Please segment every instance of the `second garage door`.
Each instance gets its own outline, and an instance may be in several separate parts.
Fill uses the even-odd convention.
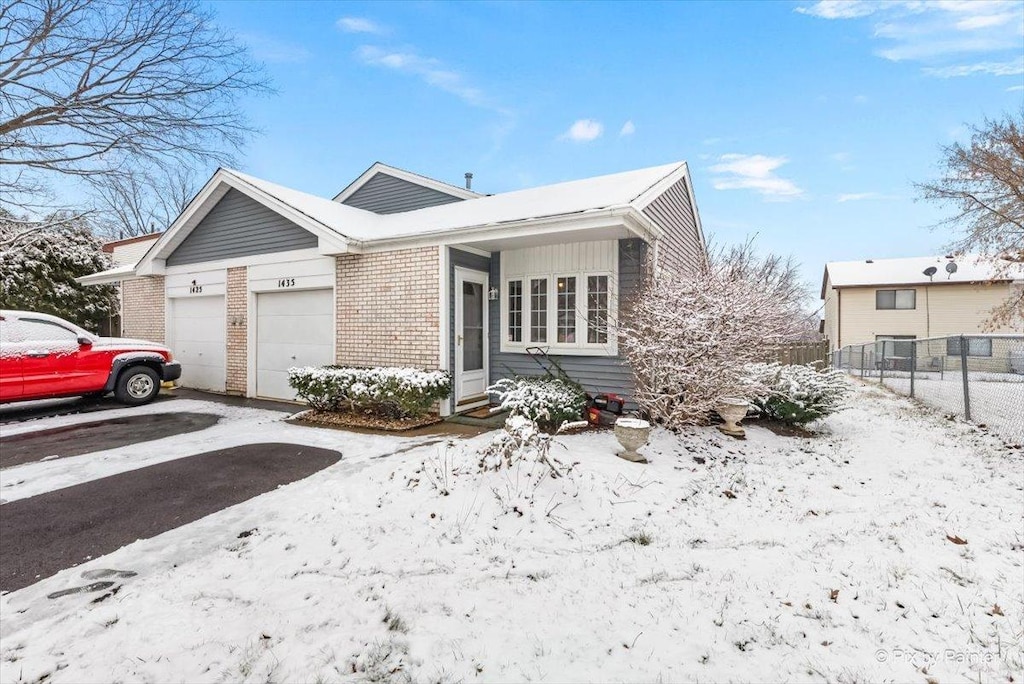
[[[333,289],[261,293],[257,295],[256,368],[256,394],[262,397],[295,400],[295,394],[288,383],[288,368],[295,366],[322,366],[334,363],[334,304]]]
[[[225,360],[225,304],[223,295],[170,299],[171,313],[171,347],[177,361],[181,362],[182,372],[179,384],[185,387],[220,392],[224,392],[226,375]]]

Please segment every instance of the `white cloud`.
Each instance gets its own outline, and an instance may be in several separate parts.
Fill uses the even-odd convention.
[[[619,132],[620,137],[630,136],[634,134],[636,130],[636,128],[632,120],[629,120],[624,123]]]
[[[793,199],[802,195],[804,191],[792,181],[775,175],[775,171],[789,161],[785,156],[771,157],[763,155],[725,154],[720,157],[717,164],[711,166],[710,170],[719,176],[712,179],[713,187],[718,190],[751,189],[770,200],[783,201]]]
[[[1024,74],[1024,57],[1014,61],[998,62],[982,62],[973,64],[949,66],[938,68],[927,67],[922,70],[925,74],[942,78],[964,77],[976,74],[989,74],[997,76],[1004,76]]]
[[[381,35],[387,33],[386,29],[381,25],[369,19],[360,17],[342,17],[336,21],[337,28],[349,33],[364,33]]]
[[[899,197],[894,195],[889,195],[876,192],[867,192],[863,193],[852,193],[840,194],[837,198],[837,203],[843,203],[853,201],[876,200],[892,200],[899,199]]]
[[[569,140],[576,142],[587,142],[592,141],[598,138],[603,134],[604,128],[600,122],[590,119],[581,119],[574,122],[565,133],[558,138]]]
[[[1007,88],[1006,90],[1007,92],[1011,92],[1024,91],[1024,85],[1015,85],[1017,86],[1012,86]]]
[[[823,1],[797,7],[795,11],[811,16],[833,20],[866,20],[871,23],[873,39],[885,42],[876,51],[877,55],[892,61],[919,61],[928,64],[925,74],[944,78],[946,69],[954,72],[971,67],[950,66],[949,61],[969,54],[986,55],[989,59],[980,64],[997,64],[1001,60],[1020,54],[1021,26],[1024,22],[1024,4],[1016,0],[944,0],[923,3],[919,0],[894,0],[879,2],[822,0]],[[1008,75],[1003,72],[981,68],[968,70],[967,74]]]
[[[879,8],[878,4],[859,0],[821,0],[809,6],[800,6],[795,9],[796,12],[827,19],[847,19],[864,17],[875,13]]]
[[[468,83],[463,75],[445,66],[435,58],[421,56],[411,51],[389,51],[373,46],[361,46],[356,52],[357,58],[365,64],[384,68],[417,76],[427,84],[454,95],[470,105],[509,114],[506,110],[492,104],[482,90]]]
[[[300,63],[306,61],[312,56],[309,50],[301,45],[287,42],[259,33],[242,33],[238,35],[242,42],[246,44],[253,56],[258,60],[269,63]]]

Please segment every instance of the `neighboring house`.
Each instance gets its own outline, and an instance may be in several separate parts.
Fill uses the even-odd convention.
[[[156,240],[160,237],[160,233],[154,233],[105,243],[102,247],[102,251],[110,255],[111,261],[111,269],[104,273],[111,274],[119,269],[128,275],[132,274],[135,266]],[[117,337],[121,335],[121,323],[123,304],[121,289],[117,287],[119,302],[118,313],[112,315],[100,325],[100,335]],[[89,282],[87,277],[83,282]]]
[[[1011,287],[1021,287],[1024,282],[1024,265],[1012,264],[1007,275],[996,276],[995,264],[972,255],[958,257],[922,257],[828,263],[825,268],[821,291],[825,314],[823,329],[832,350],[855,344],[893,340],[897,356],[909,356],[908,345],[899,341],[984,332],[992,308],[1006,299],[1011,294]],[[973,356],[992,356],[991,342],[980,338],[970,342],[969,353]],[[991,332],[1018,333],[1022,331],[1005,328]],[[953,341],[948,352],[960,354]]]
[[[619,353],[616,323],[647,272],[685,269],[707,256],[686,163],[679,163],[488,196],[377,163],[331,200],[220,168],[127,277],[116,269],[81,279],[88,284],[122,280],[125,334],[166,342],[183,366],[182,384],[200,389],[271,398],[294,398],[287,381],[288,367],[305,365],[402,366],[451,370],[455,394],[441,412],[464,411],[487,403],[487,384],[514,373],[542,374],[526,348],[543,347],[570,376],[590,390],[632,394],[632,376]]]

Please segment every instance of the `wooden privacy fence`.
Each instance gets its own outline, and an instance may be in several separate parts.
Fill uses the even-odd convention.
[[[777,362],[784,365],[801,365],[819,362],[825,364],[828,359],[828,340],[813,342],[799,342],[780,345],[776,348]]]

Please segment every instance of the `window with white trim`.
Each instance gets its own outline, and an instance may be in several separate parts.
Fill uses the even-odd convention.
[[[614,355],[618,352],[615,337],[609,331],[614,326],[613,314],[616,299],[615,280],[610,273],[582,273],[573,274],[531,275],[506,279],[504,283],[505,294],[502,298],[502,319],[505,330],[502,345],[503,351],[522,351],[531,346],[547,346],[553,353],[603,355]]]
[[[507,306],[507,318],[508,336],[507,338],[509,342],[518,343],[523,341],[523,280],[509,280],[507,290],[508,295]]]
[[[561,344],[574,344],[576,340],[576,321],[577,317],[576,300],[576,277],[570,276],[564,276],[556,278],[556,303],[557,307],[556,324],[556,343]]]
[[[529,342],[544,343],[548,341],[548,310],[549,306],[548,299],[548,278],[530,278],[530,299],[529,303],[530,319],[530,329]]]
[[[587,342],[594,344],[606,344],[608,340],[609,292],[609,279],[607,275],[593,275],[587,277]]]
[[[500,352],[525,353],[529,347],[541,347],[556,355],[617,356],[616,316],[618,309],[618,279],[619,245],[617,240],[598,241],[527,247],[502,251],[499,258],[501,279],[494,284],[499,288],[500,330]]]

